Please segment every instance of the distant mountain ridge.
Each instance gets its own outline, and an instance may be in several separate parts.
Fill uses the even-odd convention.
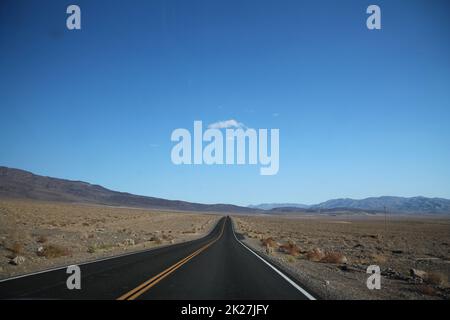
[[[113,191],[98,185],[91,184],[86,182],[61,179],[36,175],[27,171],[0,166],[0,198],[12,198],[67,202],[75,202],[105,205],[144,208],[188,211],[250,213],[260,212],[259,210],[240,206],[225,204],[205,204],[143,196],[122,192]]]
[[[385,207],[388,211],[408,213],[450,213],[450,200],[442,198],[429,198],[420,196],[414,197],[404,197],[383,196],[379,197],[371,197],[359,200],[349,199],[350,198],[342,199],[335,199],[324,202],[311,207],[316,208],[321,208],[325,209],[336,208],[350,208],[383,211]]]
[[[300,208],[305,209],[311,207],[308,205],[301,204],[295,203],[261,203],[263,204],[254,205],[250,205],[248,206],[249,208],[265,210],[271,210],[277,208]]]
[[[414,197],[408,197],[383,196],[379,197],[371,197],[359,200],[347,198],[335,199],[329,200],[318,204],[307,206],[301,204],[297,207],[294,203],[284,207],[274,206],[270,204],[265,204],[252,206],[252,208],[256,208],[266,210],[270,210],[274,212],[293,212],[297,209],[306,209],[307,211],[314,212],[322,210],[328,211],[334,209],[351,209],[351,211],[360,210],[365,210],[373,212],[377,211],[382,212],[386,209],[390,212],[405,213],[421,213],[446,214],[450,213],[450,200],[442,198],[429,198],[420,196]]]
[[[374,197],[358,200],[347,198],[330,200],[314,205],[310,205],[291,203],[267,203],[246,207],[227,204],[205,204],[137,195],[110,190],[101,186],[81,181],[74,181],[37,175],[27,171],[0,166],[0,199],[5,198],[32,199],[50,201],[75,202],[128,207],[188,211],[242,213],[293,213],[300,212],[315,213],[320,212],[324,213],[343,212],[366,212],[371,213],[384,211],[385,206],[389,212],[397,213],[438,214],[450,214],[450,200],[442,198],[410,197],[411,198],[390,196]]]

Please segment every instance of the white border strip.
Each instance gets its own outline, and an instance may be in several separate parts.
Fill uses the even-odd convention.
[[[298,285],[283,273],[256,253],[237,238],[235,233],[233,219],[229,219],[231,220],[233,234],[236,240],[243,246],[262,261],[271,268],[294,287],[304,295],[310,300],[317,300],[312,295]]]
[[[73,265],[81,266],[114,259],[120,258],[131,255],[149,252],[179,244],[184,244],[201,239],[210,235],[221,220],[221,217],[214,226],[210,231],[210,232],[202,237],[194,239],[187,241],[183,241],[178,243],[165,245],[147,249],[140,250],[132,252],[123,253],[121,254],[89,261],[78,263],[74,263],[69,265],[57,267],[52,268],[30,273],[19,275],[4,279],[0,279],[0,283],[1,283],[22,278],[59,270],[66,269],[70,266]]]

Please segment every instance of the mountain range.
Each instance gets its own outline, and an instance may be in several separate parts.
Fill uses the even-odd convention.
[[[269,210],[275,212],[289,212],[302,211],[317,212],[341,209],[346,209],[350,211],[364,210],[372,212],[382,212],[385,210],[396,213],[422,213],[445,214],[450,213],[450,200],[442,198],[429,198],[420,196],[412,197],[380,196],[382,197],[371,197],[363,199],[355,199],[345,198],[329,200],[315,205],[291,204],[284,205],[267,203],[250,206],[254,209]]]
[[[261,203],[263,204],[254,205],[250,205],[248,206],[249,208],[265,210],[270,210],[278,208],[297,208],[306,209],[310,207],[311,206],[303,204],[295,203]]]
[[[222,212],[249,213],[258,212],[261,210],[227,204],[204,204],[136,195],[128,193],[110,190],[101,186],[81,181],[75,181],[55,178],[37,175],[27,171],[0,166],[0,198],[27,199],[49,201],[70,202],[129,207],[171,210],[213,212]]]
[[[267,203],[245,207],[228,204],[206,204],[144,196],[110,190],[101,186],[81,181],[77,181],[48,177],[34,174],[28,171],[0,166],[0,198],[31,199],[38,200],[83,203],[116,206],[186,211],[245,213],[271,213],[275,214],[286,213],[299,213],[303,212],[316,213],[351,212],[365,212],[370,213],[388,211],[394,213],[441,214],[450,214],[450,200],[441,198],[411,197],[410,198],[389,196],[374,197],[358,200],[347,198],[330,200],[314,205],[309,205],[294,203]]]

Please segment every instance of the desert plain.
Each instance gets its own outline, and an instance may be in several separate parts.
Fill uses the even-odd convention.
[[[450,218],[446,216],[420,216],[346,215],[305,214],[277,215],[254,214],[250,215],[231,215],[235,229],[243,242],[292,277],[318,298],[327,299],[450,299]],[[0,203],[0,279],[67,265],[80,263],[136,251],[150,249],[199,238],[209,233],[223,214],[167,211],[70,203],[28,200],[12,200],[2,199]],[[369,265],[379,265],[381,273],[381,288],[370,290],[366,284],[369,275],[366,271]]]
[[[234,217],[236,231],[244,236],[244,243],[259,252],[272,262],[297,279],[320,298],[329,299],[450,299],[450,291],[448,280],[450,273],[450,220],[448,216],[403,216],[385,217],[381,215],[332,215],[240,216]],[[368,290],[367,280],[370,275],[365,272],[370,265],[380,266],[381,276],[381,289]]]
[[[29,200],[0,200],[0,279],[61,266],[89,261],[134,251],[143,250],[195,239],[204,236],[214,227],[220,216],[211,214],[152,210],[94,205],[48,202]]]

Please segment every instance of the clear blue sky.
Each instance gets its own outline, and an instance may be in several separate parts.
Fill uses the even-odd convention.
[[[0,165],[26,169],[39,174],[91,182],[117,190],[166,198],[211,203],[232,203],[244,205],[265,202],[286,202],[315,203],[337,197],[359,198],[382,195],[450,197],[450,4],[446,1],[299,1],[235,0],[121,1],[32,1],[2,0],[0,6]],[[259,166],[174,166],[170,160],[171,132],[176,128],[191,128],[194,120],[202,120],[205,124],[233,118],[252,128],[280,128],[280,172],[274,176],[259,176]],[[66,7],[72,3],[80,5],[82,12],[82,31],[66,30]],[[369,31],[366,27],[366,7],[377,3],[382,9],[382,31]]]

